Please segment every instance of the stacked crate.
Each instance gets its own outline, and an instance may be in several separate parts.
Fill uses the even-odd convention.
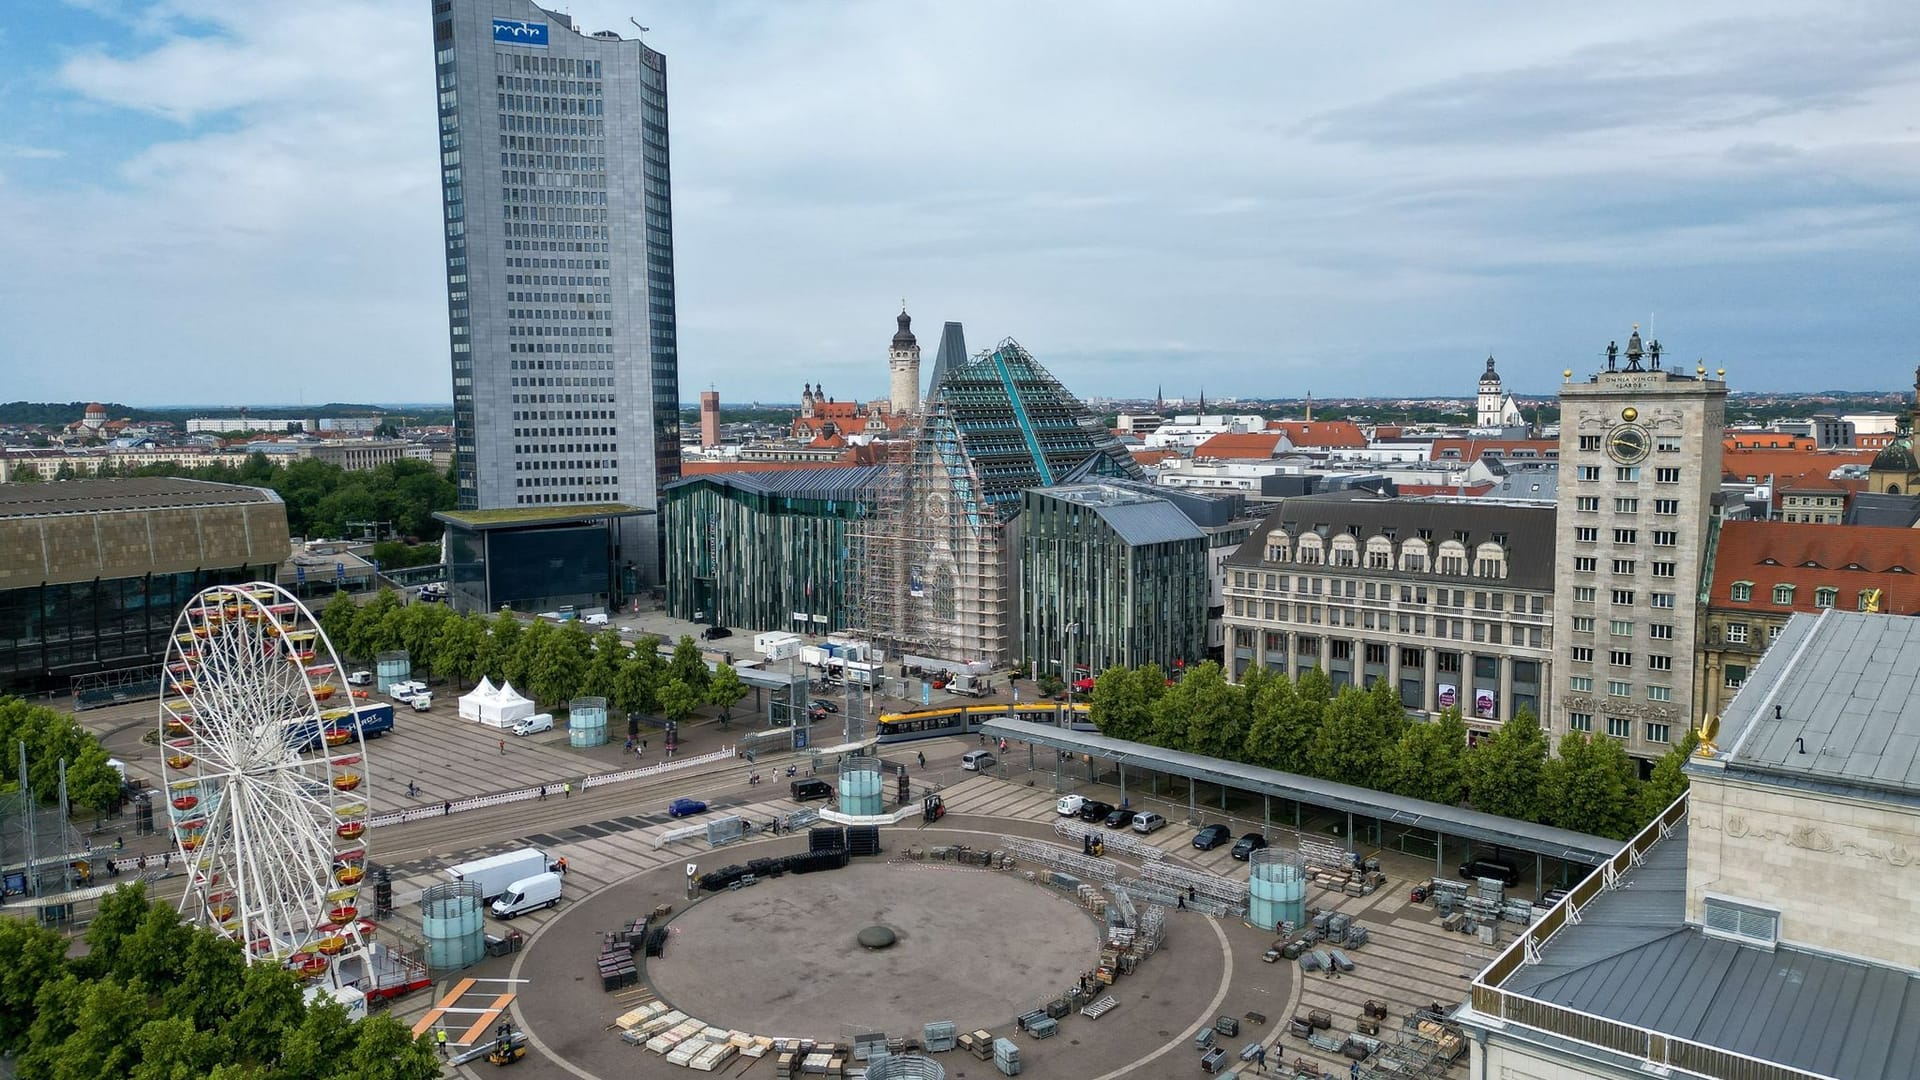
[[[1018,1046],[1009,1039],[999,1038],[992,1043],[994,1064],[1001,1074],[1008,1076],[1018,1075],[1021,1071],[1020,1053]]]

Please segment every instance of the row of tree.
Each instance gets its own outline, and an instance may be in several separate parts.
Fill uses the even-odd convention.
[[[1336,693],[1328,675],[1316,668],[1294,680],[1259,669],[1250,670],[1240,685],[1227,681],[1219,665],[1211,661],[1190,669],[1171,685],[1158,666],[1110,669],[1097,677],[1090,699],[1092,719],[1103,734],[1451,805],[1468,804],[1481,811],[1619,839],[1629,837],[1686,789],[1682,768],[1694,745],[1692,736],[1666,754],[1645,783],[1618,740],[1575,732],[1564,737],[1554,755],[1535,715],[1527,709],[1470,747],[1465,722],[1456,707],[1428,723],[1410,719],[1394,688],[1384,679],[1365,690],[1343,685]]]
[[[117,805],[122,781],[119,772],[109,764],[109,754],[98,736],[82,727],[69,715],[13,697],[0,697],[0,748],[4,748],[4,758],[0,758],[0,792],[18,791],[20,747],[25,746],[28,783],[38,802],[49,806],[58,800],[61,763],[65,763],[69,803],[104,812]]]
[[[683,635],[668,657],[661,656],[661,639],[650,635],[630,644],[611,627],[590,636],[579,622],[524,621],[504,610],[489,618],[476,613],[458,614],[443,604],[403,604],[394,590],[381,590],[363,604],[346,592],[337,593],[320,612],[321,626],[340,653],[370,661],[385,651],[406,650],[413,667],[462,684],[476,684],[482,677],[512,682],[540,704],[557,708],[576,697],[596,695],[627,716],[660,715],[677,724],[706,704],[721,708],[723,725],[730,722],[731,710],[749,691],[733,667],[723,663],[710,670],[693,638]]]
[[[62,1080],[84,1078],[263,1080],[422,1080],[439,1075],[442,1063],[431,1044],[385,1013],[354,1022],[331,999],[309,1007],[301,983],[287,970],[271,964],[247,965],[240,946],[208,929],[185,924],[169,906],[150,902],[142,885],[126,885],[105,896],[85,935],[85,955],[69,955],[69,941],[58,932],[18,919],[0,919],[0,1046],[20,1080]]]

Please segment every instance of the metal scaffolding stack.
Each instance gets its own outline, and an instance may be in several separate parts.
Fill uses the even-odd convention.
[[[1016,837],[1005,837],[1006,848],[1022,860],[1036,863],[1054,871],[1090,881],[1111,882],[1117,877],[1118,866],[1109,860],[1041,841]]]

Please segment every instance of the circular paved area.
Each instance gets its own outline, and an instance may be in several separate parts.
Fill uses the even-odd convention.
[[[1015,1013],[1059,992],[1097,961],[1101,931],[1089,914],[1065,897],[1013,873],[955,868],[946,864],[856,862],[842,871],[775,878],[745,889],[713,895],[674,916],[666,956],[647,961],[645,975],[661,998],[687,1014],[717,1025],[773,1036],[836,1038],[857,1032],[917,1033],[926,1021],[954,1020],[962,1030],[1006,1025]],[[860,947],[858,933],[876,923],[896,931],[897,943],[879,952]]]

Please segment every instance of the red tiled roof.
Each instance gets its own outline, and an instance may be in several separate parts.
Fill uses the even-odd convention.
[[[1131,450],[1130,452],[1135,462],[1144,467],[1156,465],[1170,458],[1177,458],[1179,455],[1177,451],[1169,449],[1153,449],[1151,450]]]
[[[1278,431],[1247,433],[1223,433],[1212,436],[1194,449],[1194,457],[1218,460],[1266,460],[1275,456],[1279,451],[1283,434]]]
[[[1445,438],[1434,440],[1430,456],[1430,460],[1450,460],[1473,461],[1489,455],[1502,458],[1511,457],[1514,450],[1533,450],[1532,459],[1546,460],[1557,458],[1559,443],[1553,439],[1506,439]]]
[[[1744,481],[1751,477],[1754,482],[1764,481],[1769,475],[1781,478],[1802,476],[1815,471],[1825,473],[1846,464],[1870,464],[1875,454],[1870,450],[1729,449],[1723,452],[1723,476],[1735,481]]]
[[[1904,615],[1920,614],[1920,529],[1739,520],[1724,523],[1718,542],[1710,602],[1714,608],[1778,614],[1818,611],[1815,593],[1822,586],[1839,590],[1835,607],[1856,611],[1861,590],[1881,589],[1880,612]],[[1753,590],[1749,601],[1732,600],[1732,586],[1737,582],[1750,582]],[[1794,585],[1791,604],[1774,604],[1775,585]]]
[[[1329,448],[1365,448],[1368,444],[1366,436],[1357,425],[1346,421],[1305,422],[1301,421],[1269,421],[1266,430],[1283,432],[1295,447]]]
[[[1817,448],[1815,441],[1807,436],[1776,432],[1743,432],[1728,434],[1724,439],[1725,449],[1779,449],[1809,451]]]

